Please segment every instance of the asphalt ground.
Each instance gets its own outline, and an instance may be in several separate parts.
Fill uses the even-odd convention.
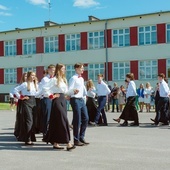
[[[90,142],[89,146],[76,147],[76,149],[69,152],[65,150],[59,151],[53,149],[51,144],[42,143],[42,134],[36,134],[37,142],[32,146],[25,146],[23,142],[18,142],[15,138],[13,134],[15,119],[15,112],[9,111],[0,111],[0,170],[170,170],[170,126],[155,126],[151,125],[150,117],[154,119],[155,113],[139,113],[140,127],[121,127],[111,119],[119,117],[120,113],[113,113],[107,112],[108,126],[98,127],[88,127],[86,133],[86,141]],[[72,112],[68,112],[68,117],[71,123],[72,116]],[[73,143],[73,136],[72,141]]]

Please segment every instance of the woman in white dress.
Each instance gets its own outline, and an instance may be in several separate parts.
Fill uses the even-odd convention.
[[[146,111],[149,112],[150,112],[150,104],[151,100],[152,88],[149,82],[146,83],[146,88],[144,90],[144,102],[146,106]]]

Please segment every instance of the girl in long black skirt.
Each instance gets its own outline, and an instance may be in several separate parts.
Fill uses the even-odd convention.
[[[22,119],[21,125],[23,126],[19,128],[23,131],[19,134],[18,138],[19,136],[20,141],[24,141],[26,145],[33,145],[33,141],[36,141],[35,137],[34,128],[34,119],[33,117],[35,113],[36,104],[35,100],[35,96],[38,90],[38,86],[36,81],[35,78],[35,73],[31,71],[30,70],[27,74],[27,81],[18,86],[14,89],[14,92],[18,99],[22,100]]]
[[[65,96],[68,91],[67,82],[65,76],[65,66],[62,64],[57,64],[56,66],[55,77],[50,80],[43,88],[44,94],[49,96],[53,101],[52,102],[52,107],[50,117],[49,128],[47,141],[45,142],[50,142],[53,146],[54,149],[59,149],[57,150],[64,149],[64,147],[61,147],[60,144],[67,144],[67,149],[68,151],[75,148],[75,146],[70,143],[70,133],[69,124],[67,116],[67,112],[66,101]]]
[[[16,118],[14,130],[14,134],[18,141],[22,140],[18,137],[21,136],[23,135],[21,135],[22,131],[23,127],[22,129],[22,124],[23,120],[21,119],[23,119],[22,112],[22,100],[20,99],[18,99],[17,107],[16,112]],[[27,80],[27,73],[23,73],[20,81],[20,85],[24,82],[28,81]],[[21,92],[20,93],[22,96]],[[16,98],[16,95],[15,96]]]
[[[95,122],[95,118],[97,111],[97,105],[95,100],[96,92],[95,94],[96,90],[96,89],[92,80],[90,79],[89,79],[86,84],[87,94],[87,99],[86,104],[88,112],[89,118],[89,124],[93,125],[94,120]],[[102,121],[102,117],[100,114],[99,123],[99,124],[103,123]]]
[[[119,123],[122,118],[124,121],[125,122],[119,125],[123,126],[128,126],[128,120],[131,121],[135,121],[129,125],[132,126],[139,126],[138,112],[137,111],[135,105],[135,98],[137,94],[136,91],[136,85],[134,81],[134,75],[133,73],[130,73],[126,74],[126,79],[128,83],[128,85],[126,95],[127,101],[124,108],[122,113],[118,119],[112,119],[118,122]]]

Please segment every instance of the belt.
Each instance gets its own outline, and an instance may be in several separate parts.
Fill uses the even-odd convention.
[[[100,97],[107,97],[105,95],[103,96],[97,96]]]

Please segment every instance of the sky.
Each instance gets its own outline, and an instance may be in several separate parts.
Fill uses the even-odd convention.
[[[59,24],[66,23],[71,23],[84,21],[88,21],[88,16],[94,16],[100,19],[104,19],[122,17],[136,15],[141,14],[158,12],[163,11],[170,11],[170,0],[0,0],[0,32],[12,30],[16,28],[20,28],[22,29],[27,28],[40,27],[44,25],[44,21],[51,21],[55,22]],[[50,3],[50,8],[48,7]]]

